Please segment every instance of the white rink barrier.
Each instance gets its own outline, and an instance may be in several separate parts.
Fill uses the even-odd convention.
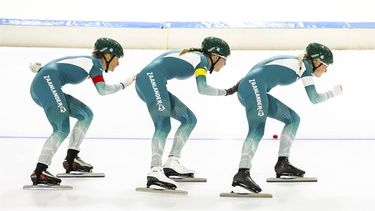
[[[53,47],[76,48],[91,48],[96,39],[100,37],[110,37],[116,39],[128,49],[175,49],[189,47],[198,47],[205,36],[216,36],[222,38],[228,42],[233,50],[287,50],[304,49],[309,42],[320,42],[335,50],[375,49],[375,22],[263,22],[259,23],[245,22],[230,23],[222,22],[114,22],[92,21],[40,20],[6,19],[0,19],[0,46],[21,47]]]

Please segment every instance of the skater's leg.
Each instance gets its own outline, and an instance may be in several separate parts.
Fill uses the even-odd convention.
[[[169,96],[171,100],[171,117],[177,120],[181,123],[175,134],[172,148],[170,152],[168,160],[165,163],[163,167],[165,173],[168,177],[173,176],[189,177],[193,177],[195,172],[192,170],[187,168],[180,164],[179,159],[183,147],[190,135],[192,131],[196,124],[197,120],[195,116],[192,111],[175,96],[169,92]]]
[[[93,117],[93,113],[89,107],[77,99],[67,94],[65,95],[69,105],[70,116],[78,120],[74,126],[72,131],[70,135],[70,140],[69,144],[66,158],[63,164],[64,168],[66,169],[68,174],[71,171],[76,171],[91,172],[93,166],[85,162],[78,157],[78,154],[80,150],[80,146],[92,121]]]
[[[77,119],[78,120],[74,126],[72,131],[70,135],[70,140],[68,148],[71,149],[75,150],[80,151],[80,147],[81,143],[84,138],[93,118],[93,113],[90,108],[79,100],[69,95],[66,95],[66,98],[69,104],[69,106],[70,116]]]
[[[238,96],[241,103],[246,109],[246,113],[248,125],[248,133],[243,145],[241,155],[241,159],[238,172],[233,178],[232,186],[240,186],[250,191],[258,193],[262,191],[260,187],[254,182],[250,176],[250,172],[251,164],[253,158],[255,154],[259,143],[264,134],[264,131],[266,120],[268,113],[268,101],[266,91],[260,84],[256,84],[256,80],[252,78],[251,83],[240,83],[238,92]]]
[[[44,145],[38,160],[39,163],[42,163],[48,166],[51,164],[52,157],[54,156],[61,143],[62,143],[69,134],[70,130],[69,117],[68,112],[60,112],[60,109],[59,109],[55,107],[50,107],[45,110],[48,119],[53,128],[53,133],[49,136]]]
[[[247,136],[242,147],[241,158],[239,168],[246,168],[250,169],[251,167],[251,162],[256,152],[259,143],[264,134],[265,122],[265,118],[257,118],[252,115],[253,112],[248,110],[247,113],[249,128]]]
[[[48,172],[47,169],[50,164],[52,159],[63,140],[67,137],[70,131],[69,118],[69,113],[68,104],[61,88],[61,84],[57,76],[53,74],[55,72],[50,72],[44,74],[40,73],[35,77],[30,88],[30,93],[34,102],[43,108],[49,122],[53,128],[53,132],[46,141],[41,151],[36,168],[31,177],[34,184],[46,183],[47,184],[58,184],[62,181]]]
[[[274,97],[270,95],[268,95],[269,103],[269,117],[273,118],[282,122],[285,124],[280,137],[280,143],[278,155],[280,157],[289,157],[290,153],[290,150],[296,135],[300,121],[300,118],[297,113]]]
[[[171,117],[179,121],[181,124],[177,130],[175,134],[173,144],[169,156],[171,156],[179,158],[181,155],[181,151],[186,141],[189,137],[197,122],[197,120],[194,114],[185,104],[180,101],[177,97],[170,93],[171,105]]]
[[[163,109],[158,109],[158,105],[154,102],[147,105],[149,112],[154,123],[155,131],[152,138],[152,154],[151,169],[147,176],[147,187],[154,185],[160,186],[169,189],[175,189],[177,186],[175,182],[167,177],[166,176],[162,168],[162,157],[167,137],[171,129],[170,116],[170,103],[169,98],[165,97],[163,102]]]
[[[41,184],[60,184],[61,180],[48,172],[47,169],[51,162],[51,161],[57,150],[63,141],[68,136],[69,132],[69,119],[68,112],[61,113],[59,109],[54,106],[46,109],[45,110],[47,117],[53,128],[53,132],[49,138],[46,141],[41,151],[36,168],[35,169],[31,176],[31,179],[34,185]],[[42,178],[41,175],[45,175]]]
[[[170,189],[173,189],[177,187],[174,181],[165,176],[162,167],[162,157],[167,137],[171,129],[170,116],[171,118],[171,105],[169,95],[164,77],[160,77],[156,74],[154,74],[154,67],[152,66],[147,67],[138,74],[136,82],[136,90],[138,95],[146,104],[150,115],[154,124],[155,130],[152,139],[152,152],[151,169],[147,177],[147,186],[156,185]]]
[[[290,155],[290,150],[296,135],[300,121],[300,119],[297,113],[274,97],[270,95],[268,95],[270,107],[269,105],[269,117],[273,118],[282,122],[286,124],[285,125],[282,131],[280,139],[280,143],[278,156],[278,160],[275,166],[275,170],[278,177],[283,176],[302,176],[306,173],[302,170],[297,168],[290,164],[288,159]]]
[[[235,176],[234,175],[232,186],[240,186],[250,191],[257,193],[263,190],[251,179],[250,174],[251,162],[256,152],[259,143],[262,137],[263,137],[266,118],[266,116],[264,115],[259,116],[257,110],[253,108],[246,110],[249,127],[249,131],[242,148],[241,159],[240,163],[239,170]]]
[[[243,145],[241,155],[241,159],[240,163],[239,168],[245,168],[250,169],[251,167],[251,162],[256,152],[259,143],[264,134],[265,125],[267,116],[267,110],[265,110],[261,113],[256,109],[258,108],[251,107],[250,108],[246,108],[246,113],[248,124],[248,133]],[[264,108],[268,107],[267,106],[266,100],[263,107]]]
[[[152,139],[152,156],[151,167],[161,167],[162,165],[162,157],[167,137],[171,129],[170,114],[170,108],[169,103],[165,103],[167,104],[165,110],[161,111],[154,109],[156,105],[153,103],[149,105],[148,104],[148,108],[152,119],[154,123],[155,130]]]
[[[152,139],[152,156],[151,167],[161,167],[162,163],[162,157],[166,140],[169,133],[171,129],[170,116],[171,118],[171,104],[168,91],[166,86],[166,82],[164,77],[158,75],[153,65],[149,65],[138,74],[135,86],[138,95],[146,104],[150,115],[154,124],[155,130]]]

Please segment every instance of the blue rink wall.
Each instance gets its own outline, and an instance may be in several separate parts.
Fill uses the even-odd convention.
[[[59,47],[82,48],[90,48],[97,38],[103,36],[112,37],[120,41],[129,49],[170,49],[199,46],[202,39],[207,36],[217,36],[224,39],[236,50],[284,50],[303,49],[309,42],[320,42],[329,46],[333,49],[375,49],[375,43],[373,39],[375,35],[375,22],[327,22],[321,21],[317,22],[291,21],[282,22],[248,21],[196,21],[188,22],[180,21],[132,22],[110,21],[51,20],[27,19],[11,19],[1,18],[0,23],[0,46],[37,47]]]

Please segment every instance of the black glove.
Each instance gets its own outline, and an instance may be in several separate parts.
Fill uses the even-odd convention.
[[[228,89],[224,89],[226,90],[226,95],[225,96],[231,95],[238,91],[238,87],[240,82],[236,82],[238,83],[232,87]]]

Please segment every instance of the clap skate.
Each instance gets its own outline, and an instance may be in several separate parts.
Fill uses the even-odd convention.
[[[198,178],[194,177],[195,171],[187,168],[181,165],[177,157],[170,156],[166,162],[163,167],[164,172],[167,177],[177,182],[207,182],[207,178]]]
[[[268,177],[267,182],[317,182],[317,179],[313,177],[304,177],[305,171],[302,170],[295,167],[289,163],[288,158],[289,157],[279,157],[278,161],[275,166],[276,178],[269,178]]]
[[[180,190],[176,190],[177,186],[175,182],[167,177],[165,175],[162,168],[160,167],[153,167],[147,176],[147,188],[141,187],[136,188],[136,191],[152,192],[167,193],[187,194],[187,191]]]
[[[104,173],[94,173],[92,172],[93,166],[83,161],[81,158],[77,157],[73,160],[73,163],[71,164],[66,160],[64,160],[63,165],[63,166],[66,171],[66,173],[61,173],[57,174],[57,177],[64,178],[74,178],[80,177],[78,178],[84,177],[88,178],[99,177],[105,177]]]
[[[233,179],[232,186],[237,190],[233,190],[229,193],[221,193],[220,196],[223,197],[240,197],[259,198],[272,198],[272,195],[267,193],[260,193],[262,190],[252,179],[250,176],[249,169],[240,169]],[[239,191],[237,187],[241,187],[251,192],[243,192],[243,189]]]
[[[61,180],[53,175],[46,170],[39,175],[39,177],[34,171],[31,176],[30,176],[33,183],[33,185],[25,185],[23,188],[23,189],[28,190],[46,190],[63,189],[67,190],[72,188],[71,186],[61,185],[60,186]]]

